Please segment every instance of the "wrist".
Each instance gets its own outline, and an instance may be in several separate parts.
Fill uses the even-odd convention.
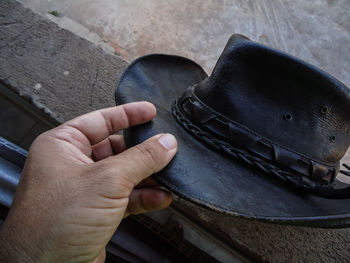
[[[1,263],[10,262],[33,262],[33,261],[20,251],[16,245],[13,245],[4,237],[2,232],[0,232],[0,244],[1,242],[0,251],[0,261]]]
[[[25,246],[19,239],[14,236],[15,234],[11,233],[12,231],[6,226],[5,222],[0,230],[0,263],[11,262],[15,262],[13,263],[20,262],[26,262],[30,263],[33,262],[37,262],[27,253],[28,247],[25,247]]]

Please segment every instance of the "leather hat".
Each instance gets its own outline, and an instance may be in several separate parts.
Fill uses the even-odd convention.
[[[229,40],[212,73],[209,77],[200,66],[189,59],[177,56],[154,54],[142,57],[130,64],[119,81],[116,92],[116,103],[121,104],[144,100],[152,102],[157,108],[157,117],[148,123],[127,129],[124,133],[127,146],[133,146],[158,133],[173,133],[178,141],[178,153],[170,164],[160,173],[153,177],[167,188],[178,195],[220,213],[278,223],[326,227],[350,226],[350,185],[339,179],[340,163],[350,144],[350,90],[337,80],[319,69],[299,59],[252,41],[241,35],[233,35]]]

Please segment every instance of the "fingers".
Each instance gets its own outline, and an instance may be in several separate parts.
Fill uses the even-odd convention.
[[[130,195],[129,199],[129,203],[124,217],[126,217],[131,214],[138,214],[148,212],[150,211],[163,209],[167,207],[171,204],[172,200],[172,194],[164,190],[157,188],[146,188],[142,189],[134,189]]]
[[[80,131],[81,135],[86,137],[92,145],[99,143],[110,135],[128,127],[147,122],[153,119],[156,114],[156,110],[153,104],[146,102],[136,102],[114,107],[98,110],[78,117],[62,125]]]
[[[92,157],[94,161],[98,161],[114,155],[118,154],[122,152],[126,149],[126,147],[124,139],[122,135],[111,135],[102,141],[92,147]]]
[[[102,160],[95,164],[97,170],[104,171],[108,177],[115,178],[116,181],[125,183],[131,187],[130,191],[144,179],[164,168],[171,160],[174,156],[177,150],[177,142],[174,136],[170,134],[159,134],[149,139],[138,145],[128,149],[116,156]]]

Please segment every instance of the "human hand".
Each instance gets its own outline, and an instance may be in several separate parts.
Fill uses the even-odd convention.
[[[32,144],[12,206],[0,234],[0,259],[16,262],[105,262],[105,247],[123,218],[129,215],[164,208],[171,204],[172,198],[170,193],[160,188],[149,176],[165,167],[177,152],[176,138],[169,134],[157,135],[134,147],[126,149],[122,135],[112,135],[127,127],[150,121],[156,115],[156,109],[151,103],[139,102],[101,110],[81,116],[42,134]]]

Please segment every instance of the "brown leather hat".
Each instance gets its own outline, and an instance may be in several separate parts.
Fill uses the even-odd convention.
[[[157,109],[157,117],[152,122],[125,130],[125,138],[128,146],[135,145],[158,133],[173,133],[178,139],[178,153],[172,162],[160,173],[153,176],[163,185],[180,196],[221,213],[279,223],[327,227],[350,225],[350,186],[339,179],[340,160],[346,152],[350,143],[350,90],[334,78],[301,60],[254,42],[241,35],[233,35],[228,42],[212,73],[209,77],[197,63],[183,57],[155,54],[142,57],[133,62],[124,73],[119,81],[116,93],[117,104],[143,100],[153,102]]]

